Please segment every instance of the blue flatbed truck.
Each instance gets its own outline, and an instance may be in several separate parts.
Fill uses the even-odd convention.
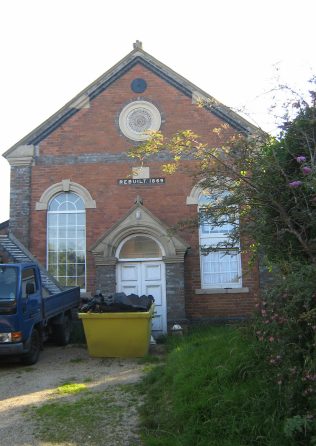
[[[59,345],[66,345],[69,341],[71,330],[71,322],[80,302],[80,287],[73,287],[56,294],[48,295],[42,286],[40,272],[36,263],[15,263],[13,264],[0,264],[0,357],[19,357],[24,364],[30,365],[37,362],[39,355],[45,341],[51,338]]]

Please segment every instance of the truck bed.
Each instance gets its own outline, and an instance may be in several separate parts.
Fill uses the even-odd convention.
[[[45,319],[49,319],[62,313],[68,310],[79,306],[80,298],[80,287],[73,287],[54,295],[48,296],[43,299],[43,310]]]

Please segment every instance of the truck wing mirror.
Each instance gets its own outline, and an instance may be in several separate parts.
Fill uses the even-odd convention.
[[[27,296],[34,293],[35,292],[34,283],[28,282],[26,285],[26,294]]]

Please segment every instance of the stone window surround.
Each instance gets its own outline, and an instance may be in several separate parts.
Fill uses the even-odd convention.
[[[143,99],[138,99],[138,100],[130,102],[123,107],[119,114],[118,123],[120,130],[124,136],[134,141],[144,141],[148,139],[150,135],[145,133],[141,133],[134,130],[128,125],[127,120],[128,116],[132,113],[142,109],[146,111],[150,114],[152,121],[150,126],[148,130],[151,131],[151,130],[155,131],[159,130],[162,122],[161,114],[157,107],[153,103]]]
[[[35,209],[38,210],[47,210],[49,202],[55,195],[61,192],[73,192],[80,196],[84,202],[85,207],[86,209],[91,208],[96,208],[96,202],[92,198],[88,190],[83,186],[77,183],[73,182],[69,179],[65,179],[60,182],[52,185],[44,191],[39,201],[36,202]]]

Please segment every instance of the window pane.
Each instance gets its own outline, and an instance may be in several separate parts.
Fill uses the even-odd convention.
[[[85,263],[85,252],[83,251],[77,251],[76,260],[77,263]]]
[[[53,227],[53,226],[57,226],[57,218],[58,218],[57,214],[48,214],[48,226]]]
[[[66,236],[66,228],[64,227],[59,227],[58,230],[58,236],[59,240],[61,238],[65,238]]]
[[[85,240],[82,240],[78,239],[77,242],[77,247],[78,249],[83,251],[84,249],[85,251]]]
[[[59,282],[62,286],[66,286],[66,277],[58,276],[58,278],[57,278]]]
[[[71,213],[69,214],[68,215],[68,225],[71,226],[76,226],[76,215],[75,213]]]
[[[77,238],[82,238],[82,240],[85,236],[85,228],[83,227],[79,227],[77,230]]]
[[[78,277],[77,279],[77,283],[76,285],[81,287],[79,288],[84,288],[85,285],[84,284],[85,278],[83,277]]]
[[[58,263],[61,264],[65,264],[66,262],[66,252],[64,251],[58,251]]]
[[[53,252],[49,251],[48,254],[48,262],[51,266],[51,264],[56,264],[57,262],[57,252]]]
[[[80,213],[76,215],[77,219],[77,225],[80,226],[85,226],[85,214],[81,213]]]
[[[65,201],[63,204],[62,202],[58,208],[58,211],[64,211],[68,210],[68,205]]]
[[[59,202],[55,199],[53,200],[52,200],[49,206],[49,211],[54,211],[58,210],[59,204]]]
[[[49,237],[50,241],[52,239],[56,239],[57,237],[57,228],[51,227],[49,231]]]
[[[49,264],[48,270],[50,274],[54,276],[55,278],[57,275],[57,264]]]
[[[201,256],[202,262],[201,261],[202,271],[202,281],[204,286],[219,286],[217,287],[225,286],[229,287],[230,284],[234,285],[239,284],[239,278],[240,274],[238,257],[239,259],[239,255],[238,251],[227,253],[223,251],[218,251],[216,252],[212,252],[205,256]]]
[[[71,251],[75,251],[77,247],[76,240],[77,239],[68,239],[68,250]]]
[[[75,276],[76,274],[76,265],[73,263],[68,263],[67,268],[67,275],[70,276]]]
[[[64,277],[65,275],[66,277],[66,265],[64,264],[59,264],[58,267],[58,276]]]
[[[67,214],[58,214],[58,226],[61,227],[66,227],[67,225]]]
[[[77,278],[75,277],[69,277],[68,275],[67,280],[67,286],[76,286],[77,284]]]
[[[77,264],[77,276],[84,276],[85,270],[85,265],[83,264]]]
[[[57,251],[58,249],[58,243],[57,239],[49,239],[48,244],[48,250],[51,251]]]
[[[76,256],[75,251],[68,251],[67,254],[67,263],[75,263],[76,259]]]
[[[63,238],[62,240],[61,237],[58,241],[58,250],[61,251],[66,251],[67,243],[67,239]]]

